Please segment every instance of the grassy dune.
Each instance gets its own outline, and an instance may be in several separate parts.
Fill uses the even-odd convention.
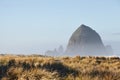
[[[120,59],[117,57],[82,57],[78,56],[74,57],[49,57],[36,55],[26,56],[7,55],[6,55],[1,55],[0,58],[0,80],[120,80]]]

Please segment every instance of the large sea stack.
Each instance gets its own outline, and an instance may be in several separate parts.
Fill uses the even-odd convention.
[[[87,26],[83,24],[72,34],[72,35],[69,41],[67,46],[66,53],[68,55],[74,55],[89,56],[102,56],[106,55],[106,50],[104,45],[99,34],[94,30]]]

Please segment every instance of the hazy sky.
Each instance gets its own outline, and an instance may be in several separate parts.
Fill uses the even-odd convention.
[[[110,44],[114,46],[114,51],[119,50],[118,46],[120,45],[120,0],[0,0],[0,53],[40,53],[45,51],[49,49],[55,49],[53,48],[60,46],[58,45],[63,45],[65,49],[67,44],[68,40],[73,32],[74,31],[82,24],[88,25],[89,26],[98,32],[102,38],[104,43],[106,44]]]

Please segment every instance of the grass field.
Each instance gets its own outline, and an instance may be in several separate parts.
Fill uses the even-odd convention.
[[[1,55],[0,58],[0,80],[120,80],[120,58],[116,57],[90,57],[92,56],[86,57],[88,56],[84,57],[77,56],[75,57],[51,57],[36,55],[27,56],[21,55]]]

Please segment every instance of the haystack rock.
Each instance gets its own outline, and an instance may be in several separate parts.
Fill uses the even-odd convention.
[[[68,55],[74,55],[89,56],[102,56],[106,55],[106,50],[104,45],[101,39],[101,38],[97,32],[89,27],[83,24],[72,34],[72,35],[69,41],[67,46],[66,53]]]

